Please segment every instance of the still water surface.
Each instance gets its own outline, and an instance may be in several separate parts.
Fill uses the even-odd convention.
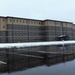
[[[63,63],[50,66],[49,67],[44,65],[39,67],[31,68],[27,70],[15,72],[11,73],[5,73],[0,75],[75,75],[75,60],[74,60],[72,61],[71,61]]]
[[[73,48],[72,50],[61,50],[57,49],[56,51],[56,48],[54,53],[53,51],[53,54],[52,52],[54,49],[53,50],[49,50],[49,47],[47,47],[41,48],[41,47],[37,49],[36,48],[32,49],[34,48],[26,50],[22,49],[22,50],[17,49],[19,50],[14,49],[10,50],[0,50],[0,62],[1,60],[7,62],[7,64],[0,64],[0,75],[75,75],[75,56]],[[48,53],[41,53],[41,51],[45,51],[48,52]],[[60,52],[64,54],[58,54],[56,52]],[[70,53],[71,54],[66,54],[66,53]],[[51,52],[50,54],[49,52]]]
[[[10,73],[5,73],[0,75],[75,75],[75,60],[74,60],[72,61],[71,61],[59,64],[50,66],[49,67],[44,65],[39,67],[31,68],[28,70],[21,71]]]
[[[28,71],[22,71],[24,72],[20,74],[31,75],[75,75],[75,60],[73,61],[72,61],[65,63],[58,64],[50,67],[44,66],[39,67],[31,69]]]

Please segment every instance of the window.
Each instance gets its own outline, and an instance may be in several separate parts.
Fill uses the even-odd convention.
[[[35,20],[34,23],[35,25]]]
[[[21,19],[20,22],[21,24]]]
[[[50,23],[51,25],[51,20]]]
[[[31,20],[31,25],[33,23]]]
[[[24,24],[24,19],[23,22]]]
[[[5,21],[5,19],[2,20]]]
[[[15,20],[12,21],[15,22]]]
[[[38,25],[38,22],[37,23]]]
[[[10,19],[10,22],[12,22],[12,19]]]
[[[5,26],[2,27],[5,28]]]
[[[17,22],[18,24],[18,19]]]
[[[27,22],[30,23],[30,21]]]
[[[27,24],[27,21],[26,22]]]

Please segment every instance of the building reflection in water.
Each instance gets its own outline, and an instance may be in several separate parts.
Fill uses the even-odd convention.
[[[0,73],[7,73],[5,72],[10,73],[17,71],[21,71],[31,69],[31,68],[44,65],[49,66],[63,62],[69,61],[74,59],[75,57],[74,47],[72,46],[61,47],[51,46],[45,46],[43,47],[39,47],[25,48],[15,49],[17,48],[9,49],[0,49],[0,61],[3,61],[7,63],[8,64],[0,64]]]

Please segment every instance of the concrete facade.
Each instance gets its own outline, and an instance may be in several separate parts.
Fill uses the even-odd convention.
[[[75,25],[71,22],[60,21],[54,20],[47,20],[49,19],[45,20],[41,20],[29,19],[24,18],[12,17],[8,16],[6,17],[0,17],[0,43],[4,43],[15,42],[32,42],[47,41],[54,41],[56,37],[60,36],[61,35],[65,35],[69,36],[71,40],[75,39],[75,31],[74,33],[75,29]]]

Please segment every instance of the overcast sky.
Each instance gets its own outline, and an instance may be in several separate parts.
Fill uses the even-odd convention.
[[[16,17],[14,16],[19,17],[27,18],[36,19],[43,19],[41,20],[48,19],[58,20],[65,21],[70,21],[75,23],[75,0],[0,0],[0,16],[12,16]]]

